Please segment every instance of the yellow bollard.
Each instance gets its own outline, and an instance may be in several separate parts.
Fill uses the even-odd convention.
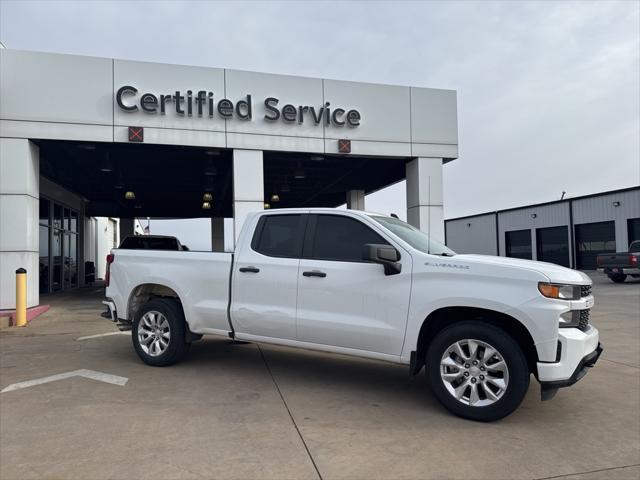
[[[16,305],[15,326],[25,326],[27,323],[26,307],[27,303],[27,271],[23,268],[16,269]]]

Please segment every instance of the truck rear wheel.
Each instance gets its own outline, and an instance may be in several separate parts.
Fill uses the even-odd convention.
[[[459,322],[441,331],[432,341],[427,351],[426,366],[427,379],[434,394],[443,406],[456,415],[469,419],[480,421],[494,421],[509,415],[520,405],[528,389],[530,377],[527,361],[521,348],[513,338],[501,329],[485,323],[477,322]]]
[[[626,279],[626,274],[614,274],[609,276],[609,278],[615,283],[623,283]]]
[[[190,344],[185,341],[186,323],[181,306],[175,300],[160,298],[156,298],[147,302],[140,308],[132,325],[132,339],[134,347],[139,357],[146,363],[153,366],[166,366],[179,362],[189,350]]]

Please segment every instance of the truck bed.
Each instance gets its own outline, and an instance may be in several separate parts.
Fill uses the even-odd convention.
[[[118,318],[131,321],[129,317],[130,296],[134,296],[140,287],[156,283],[173,289],[182,302],[186,319],[192,332],[197,333],[215,333],[219,334],[229,331],[227,312],[229,297],[230,271],[232,263],[232,253],[184,251],[137,250],[113,249],[114,260],[110,268],[111,279],[118,279],[111,282],[105,294],[115,303]]]

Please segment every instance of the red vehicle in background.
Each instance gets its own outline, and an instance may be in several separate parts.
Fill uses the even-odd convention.
[[[640,255],[640,240],[634,240],[629,246],[629,252],[617,252],[613,254],[602,254],[597,256],[597,263],[598,271],[605,273],[614,283],[621,283],[625,281],[628,275],[634,278],[640,278],[640,267],[639,263]]]

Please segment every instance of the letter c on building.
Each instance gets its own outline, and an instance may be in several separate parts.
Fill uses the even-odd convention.
[[[116,96],[116,100],[120,108],[126,111],[132,112],[138,110],[137,105],[125,105],[122,100],[122,96],[126,93],[136,94],[138,91],[134,86],[125,85],[118,90]]]
[[[332,112],[332,116],[331,117],[334,124],[337,125],[341,126],[345,124],[345,121],[343,120],[338,119],[338,116],[342,116],[345,112],[345,110],[341,108],[337,108]]]

